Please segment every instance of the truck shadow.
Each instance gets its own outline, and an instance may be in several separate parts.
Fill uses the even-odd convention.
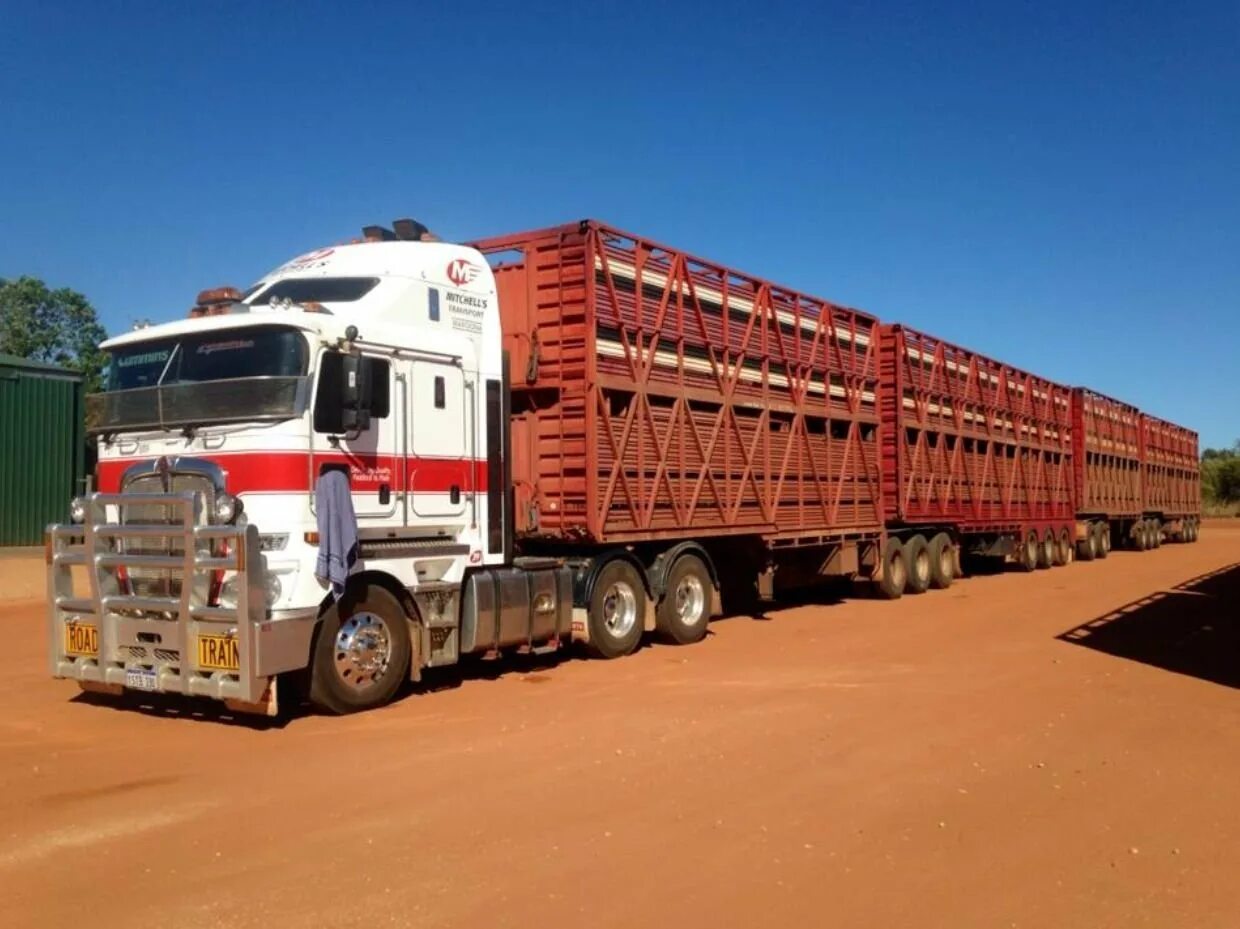
[[[1059,635],[1061,641],[1230,687],[1240,686],[1240,564],[1235,563],[1137,600]]]
[[[260,731],[285,728],[292,719],[307,714],[296,705],[282,706],[278,716],[270,717],[234,712],[221,703],[202,697],[189,697],[172,694],[165,695],[125,693],[119,696],[86,692],[82,692],[70,699],[71,703],[115,711],[169,719],[180,719],[226,726],[234,726]]]

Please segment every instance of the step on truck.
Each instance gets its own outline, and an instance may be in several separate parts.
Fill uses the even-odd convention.
[[[98,444],[96,490],[72,503],[72,521],[47,530],[50,672],[98,692],[131,690],[213,697],[238,710],[275,714],[282,696],[341,713],[381,705],[406,681],[469,656],[551,651],[576,643],[604,659],[630,654],[648,632],[679,644],[699,641],[729,588],[765,594],[827,575],[882,577],[884,541],[877,320],[592,221],[461,245],[439,242],[417,223],[402,219],[390,228],[366,227],[363,240],[301,254],[243,293],[227,287],[203,292],[187,317],[109,339],[106,388],[88,401],[89,427]],[[358,559],[338,599],[315,573],[319,539],[314,490],[322,473],[344,471],[357,521]]]

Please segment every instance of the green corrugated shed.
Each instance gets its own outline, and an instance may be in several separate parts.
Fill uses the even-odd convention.
[[[47,523],[67,520],[69,502],[82,491],[85,449],[83,380],[80,374],[50,365],[0,353],[0,546],[39,544]]]

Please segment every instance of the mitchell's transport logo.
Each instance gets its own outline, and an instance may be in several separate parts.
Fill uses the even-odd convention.
[[[465,259],[454,259],[447,265],[446,272],[447,278],[459,287],[473,282],[482,271],[479,267]]]

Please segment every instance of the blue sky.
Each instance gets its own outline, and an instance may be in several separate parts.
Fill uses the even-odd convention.
[[[0,277],[29,273],[88,294],[113,333],[141,318],[181,316],[201,287],[227,282],[244,285],[293,254],[355,235],[361,225],[414,215],[448,238],[469,238],[594,216],[755,274],[916,326],[1063,382],[1083,383],[1200,430],[1204,445],[1231,444],[1240,431],[1240,4],[1198,3],[757,4],[518,3],[76,4],[0,2]]]

